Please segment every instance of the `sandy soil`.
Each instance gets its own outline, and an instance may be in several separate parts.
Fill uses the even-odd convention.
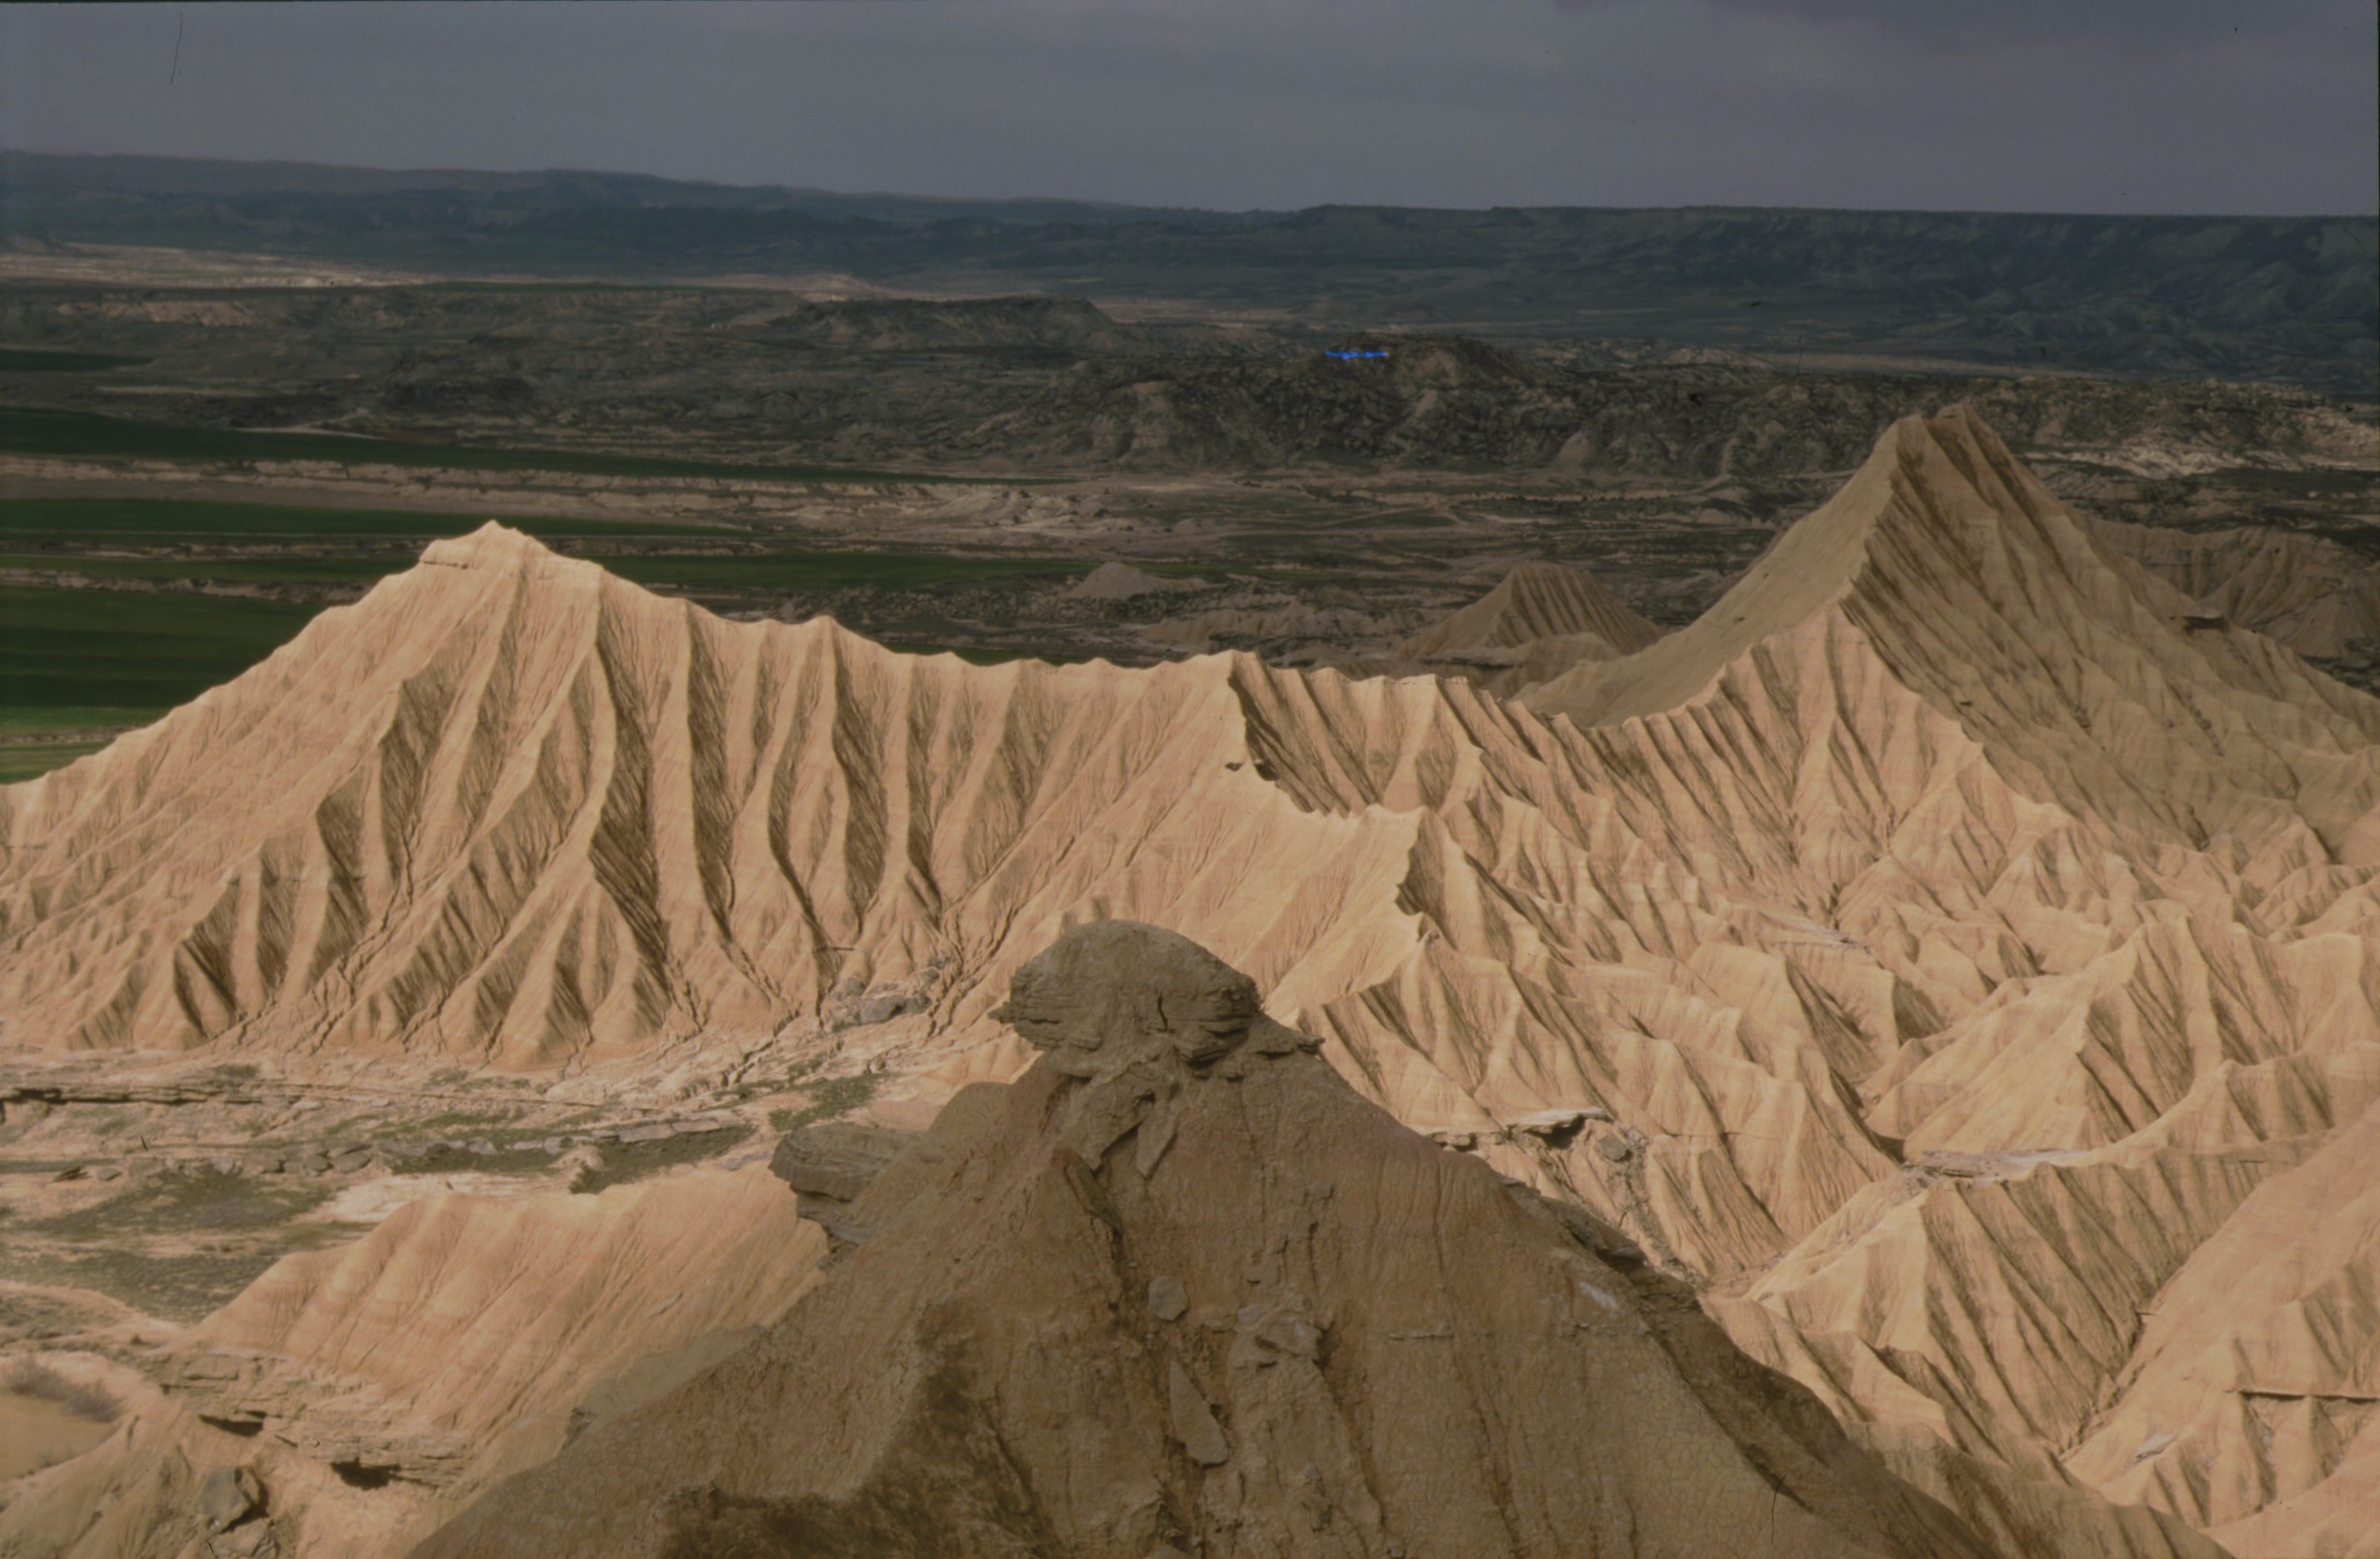
[[[19,1478],[76,1457],[102,1442],[110,1432],[110,1426],[75,1416],[54,1402],[12,1391],[0,1391],[0,1481]]]

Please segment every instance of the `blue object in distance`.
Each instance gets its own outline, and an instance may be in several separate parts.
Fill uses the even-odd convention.
[[[1336,359],[1384,359],[1390,355],[1386,350],[1370,349],[1331,349],[1325,354],[1329,357]]]

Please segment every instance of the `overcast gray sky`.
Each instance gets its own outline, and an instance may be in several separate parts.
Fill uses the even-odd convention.
[[[752,183],[956,196],[1051,196],[1235,208],[1357,202],[1436,205],[1712,203],[2124,212],[2372,213],[2380,181],[2380,43],[2368,0],[842,0],[842,4],[0,6],[0,142],[16,149],[134,152],[413,167],[604,169]]]

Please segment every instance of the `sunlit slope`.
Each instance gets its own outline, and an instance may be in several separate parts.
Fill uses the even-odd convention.
[[[625,1409],[721,1356],[783,1312],[813,1279],[823,1241],[774,1177],[756,1166],[732,1174],[702,1172],[587,1195],[547,1194],[511,1201],[453,1193],[407,1203],[357,1242],[285,1258],[223,1309],[170,1343],[152,1366],[167,1389],[140,1395],[108,1442],[16,1495],[0,1514],[0,1553],[118,1559],[185,1551],[208,1473],[245,1465],[264,1482],[282,1550],[319,1559],[366,1559],[403,1550],[492,1481],[548,1458],[587,1422]]]
[[[919,1090],[1018,1072],[1024,1054],[987,1013],[1018,962],[1072,922],[1117,916],[1168,924],[1256,976],[1275,1015],[1327,1038],[1326,1058],[1398,1115],[1619,1221],[1659,1262],[1720,1287],[1711,1303],[1744,1345],[1797,1373],[1904,1470],[2016,1551],[2182,1552],[2178,1516],[2239,1530],[2265,1509],[2064,1460],[2116,1400],[2157,1295],[2240,1209],[2380,1097],[2373,882],[2380,708],[2250,633],[2193,625],[2189,600],[2105,549],[1967,414],[1895,424],[1862,471],[1694,627],[1504,701],[1459,681],[1287,672],[1234,655],[1136,671],[903,658],[833,627],[726,624],[494,528],[449,543],[229,686],[64,772],[0,793],[0,1011],[10,1043],[53,1047],[369,1047],[532,1067],[649,1053],[688,1034],[799,1034],[845,983],[930,977]],[[2326,1481],[2265,1502],[2309,1512],[2343,1496]],[[2116,1519],[2094,1487],[2174,1512]]]

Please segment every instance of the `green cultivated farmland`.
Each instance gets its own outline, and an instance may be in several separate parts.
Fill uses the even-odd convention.
[[[0,784],[31,778],[97,749],[106,731],[147,722],[253,666],[296,634],[324,605],[177,591],[63,587],[28,581],[0,583]],[[427,540],[473,532],[486,520],[471,514],[155,498],[46,497],[0,501],[0,570],[120,580],[189,581],[231,585],[365,586],[413,566]],[[506,517],[501,522],[561,545],[576,539],[638,542],[650,548],[592,560],[632,581],[699,590],[820,591],[858,588],[915,592],[989,580],[1078,577],[1087,565],[1046,558],[785,549],[720,555],[660,550],[734,537],[746,546],[776,542],[769,534],[729,525],[679,526],[638,520]],[[155,556],[87,555],[112,546],[157,551]]]
[[[0,409],[0,450],[13,454],[86,458],[128,458],[238,464],[271,461],[306,461],[480,471],[543,471],[617,477],[724,479],[800,483],[979,483],[994,481],[822,466],[744,464],[605,452],[412,443],[355,435],[184,427],[116,419],[88,413],[36,408]],[[997,479],[997,484],[1016,485],[1014,479]]]
[[[0,534],[16,546],[35,541],[87,542],[106,536],[209,539],[272,538],[439,537],[466,534],[494,517],[507,526],[542,538],[583,537],[710,537],[751,534],[733,527],[594,519],[491,516],[447,512],[405,511],[169,499],[67,497],[16,499],[0,502]]]
[[[927,554],[846,552],[819,552],[719,556],[641,555],[593,559],[608,571],[638,583],[699,589],[818,590],[868,587],[890,590],[924,590],[942,584],[1024,576],[1064,577],[1084,572],[1085,566],[1042,559],[957,558]],[[210,580],[230,583],[366,584],[413,567],[419,553],[409,550],[339,557],[223,558],[133,558],[0,552],[0,569],[72,573],[99,578]]]
[[[322,608],[316,605],[214,597],[0,585],[0,731],[85,727],[94,715],[112,714],[111,724],[148,719],[248,669],[291,638]]]
[[[174,557],[134,558],[0,553],[0,570],[42,570],[71,573],[99,578],[208,580],[237,583],[367,584],[414,566],[417,554],[407,551],[377,556],[196,559]]]

